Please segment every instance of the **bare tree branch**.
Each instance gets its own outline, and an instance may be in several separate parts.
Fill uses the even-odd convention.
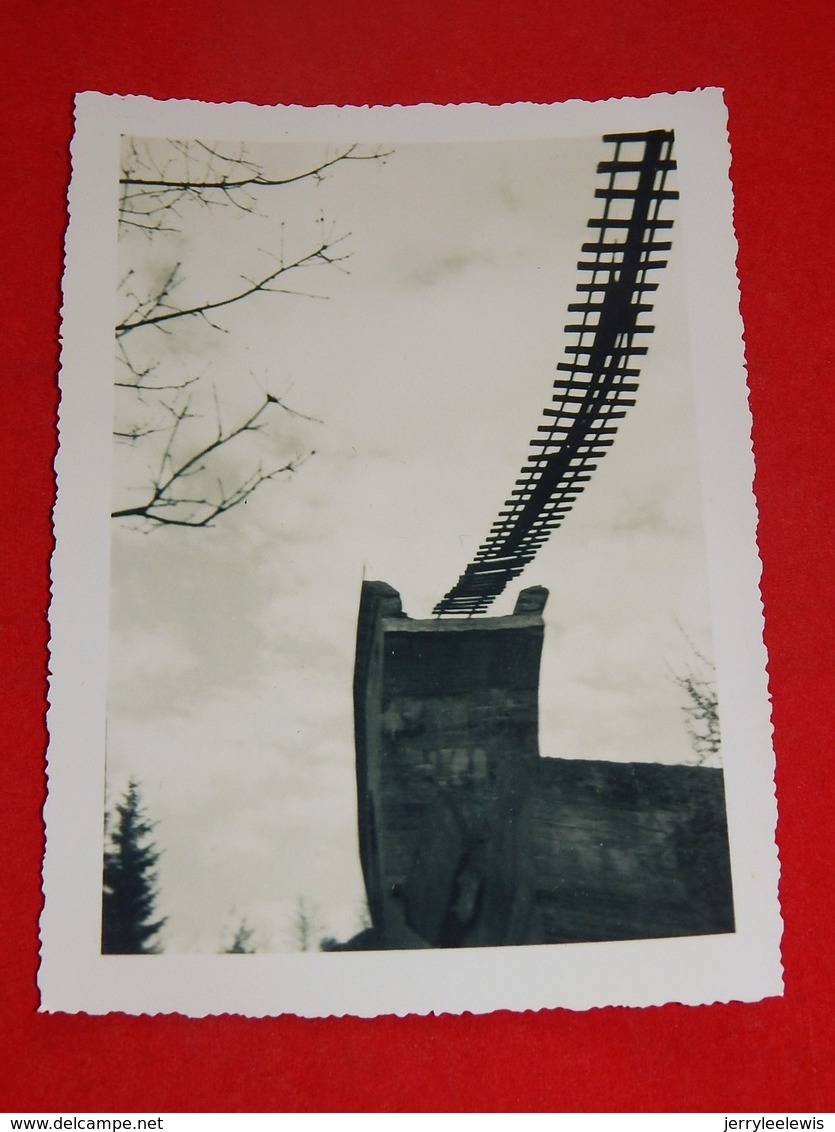
[[[141,368],[130,356],[123,339],[117,339],[117,362],[126,369],[129,376],[126,380],[115,379],[114,384],[116,388],[128,390],[141,396],[146,393],[150,397],[157,393],[183,390],[201,380],[203,373],[171,381],[149,380],[156,377],[160,367],[159,361],[153,360]]]
[[[261,466],[228,491],[218,477],[214,492],[196,496],[179,491],[190,477],[207,471],[211,457],[243,435],[260,431],[263,427],[265,414],[274,404],[291,413],[278,398],[268,393],[259,408],[241,423],[230,430],[224,430],[220,423],[213,439],[184,459],[175,459],[174,450],[182,423],[193,416],[187,405],[177,408],[168,406],[173,419],[158,471],[150,487],[149,495],[142,504],[112,511],[111,518],[140,518],[159,526],[208,527],[217,518],[242,503],[263,483],[296,471],[313,453],[298,456],[270,469]]]
[[[140,502],[113,507],[112,518],[138,521],[148,530],[165,526],[204,527],[247,500],[264,482],[292,475],[312,453],[301,452],[270,461],[246,446],[274,420],[273,409],[299,420],[320,423],[267,392],[255,410],[224,426],[216,389],[213,428],[211,410],[206,412],[205,372],[192,372],[195,350],[204,350],[177,334],[191,319],[228,334],[213,316],[258,294],[283,294],[319,298],[300,287],[302,273],[314,267],[331,267],[347,272],[346,234],[336,235],[323,216],[310,218],[318,226],[308,245],[285,256],[283,223],[279,229],[278,252],[263,271],[245,274],[218,296],[177,298],[188,279],[188,245],[196,229],[183,226],[186,210],[225,208],[252,215],[276,191],[306,181],[317,186],[343,163],[383,161],[388,151],[348,144],[299,170],[279,174],[250,159],[243,146],[237,149],[197,140],[126,139],[123,157],[119,219],[125,256],[136,252],[141,237],[161,238],[158,252],[138,255],[123,272],[118,288],[124,304],[116,325],[119,400],[113,439],[136,454],[129,459],[150,457],[137,482],[126,489]],[[144,327],[154,327],[162,337],[133,334]],[[264,249],[248,246],[250,255]]]
[[[213,145],[196,140],[192,142],[168,142],[169,150],[161,155],[153,151],[150,145],[133,143],[126,157],[120,183],[122,190],[120,209],[120,224],[152,233],[173,230],[173,225],[166,223],[166,214],[178,216],[180,205],[189,202],[209,207],[232,206],[244,212],[254,211],[258,190],[283,188],[306,181],[322,182],[337,165],[348,162],[383,161],[391,153],[378,147],[367,151],[355,143],[343,148],[313,166],[286,176],[270,176],[256,163],[248,159],[243,147],[236,153],[225,153]]]
[[[681,708],[694,757],[695,764],[700,766],[716,760],[721,748],[721,735],[715,666],[698,650],[685,630],[679,625],[679,629],[690,649],[695,665],[691,663],[685,670],[671,673],[671,678],[684,694],[684,703]]]
[[[301,951],[317,950],[318,938],[323,930],[318,907],[303,895],[298,895],[294,914],[290,928],[291,939],[296,948]]]
[[[329,242],[323,243],[313,251],[288,264],[282,264],[274,271],[259,280],[247,280],[249,284],[244,290],[220,300],[210,301],[183,309],[169,307],[164,302],[168,292],[162,292],[151,302],[150,313],[142,314],[139,307],[128,319],[116,325],[115,332],[118,338],[140,327],[156,326],[174,319],[196,316],[206,316],[208,312],[230,306],[260,292],[275,294],[301,294],[289,288],[278,288],[271,285],[281,276],[316,263],[334,266],[349,258],[347,254],[340,256],[333,255],[331,250],[348,237],[344,236]],[[304,297],[319,298],[323,296],[307,295]],[[157,309],[161,313],[153,313]]]
[[[113,437],[118,440],[123,441],[134,442],[145,437],[165,431],[163,427],[155,427],[148,425],[137,425],[125,430],[113,429]]]
[[[120,184],[127,186],[152,187],[157,190],[170,191],[178,190],[192,192],[215,189],[227,192],[240,188],[259,187],[281,187],[309,179],[321,180],[327,170],[343,161],[360,161],[377,160],[390,154],[379,151],[367,154],[357,153],[358,145],[354,144],[332,158],[322,162],[315,167],[285,178],[269,178],[259,171],[255,171],[251,176],[237,179],[227,178],[200,181],[194,180],[172,180],[134,177],[125,175],[120,180]],[[224,161],[232,160],[242,164],[241,158],[230,159],[219,154],[214,154]]]

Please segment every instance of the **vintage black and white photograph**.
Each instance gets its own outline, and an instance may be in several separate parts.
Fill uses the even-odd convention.
[[[56,536],[42,988],[45,1009],[330,1014],[757,999],[780,990],[773,772],[759,601],[750,443],[721,94],[703,93],[595,105],[370,109],[214,107],[87,95],[79,98],[64,304],[63,395]]]

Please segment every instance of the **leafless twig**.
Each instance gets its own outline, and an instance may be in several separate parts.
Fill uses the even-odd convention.
[[[185,458],[178,459],[175,454],[177,441],[183,422],[192,417],[188,405],[168,408],[173,419],[168,431],[169,435],[160,462],[159,469],[150,486],[148,497],[140,504],[115,510],[110,517],[119,519],[138,518],[157,526],[174,526],[200,528],[209,526],[221,515],[243,503],[261,484],[296,471],[312,453],[302,454],[273,467],[266,468],[261,464],[232,488],[227,490],[218,476],[214,481],[214,488],[210,490],[204,477],[201,481],[201,493],[192,494],[185,491],[184,486],[191,477],[208,471],[212,458],[238,438],[263,429],[265,415],[274,405],[289,411],[274,395],[267,394],[262,404],[241,423],[227,431],[219,422],[213,439]]]
[[[321,215],[315,221],[318,231],[305,250],[285,254],[283,223],[269,270],[241,275],[238,282],[198,302],[183,296],[189,266],[181,261],[189,242],[179,238],[186,210],[225,208],[252,215],[273,194],[306,181],[316,186],[345,162],[382,162],[389,154],[380,148],[345,145],[303,168],[276,173],[251,158],[245,149],[197,140],[128,139],[123,156],[119,219],[127,255],[139,247],[129,230],[162,242],[153,257],[139,256],[124,272],[118,288],[125,305],[115,327],[119,372],[115,382],[119,395],[115,440],[141,454],[151,452],[144,489],[136,489],[141,502],[113,509],[114,519],[139,521],[147,530],[165,526],[204,527],[247,500],[264,482],[292,475],[312,453],[261,463],[245,441],[273,421],[276,410],[301,420],[315,421],[267,391],[255,411],[225,427],[215,392],[215,428],[205,410],[204,374],[190,371],[194,351],[180,349],[176,332],[194,319],[226,334],[215,315],[262,293],[323,298],[302,288],[302,276],[313,268],[328,267],[347,272],[346,235],[337,234]],[[144,328],[155,328],[161,336],[137,333]]]
[[[127,152],[121,178],[120,225],[141,229],[148,234],[174,230],[177,226],[168,222],[188,202],[206,207],[231,206],[245,212],[255,211],[257,193],[262,190],[279,189],[306,181],[321,182],[341,163],[384,160],[390,153],[380,147],[366,149],[356,144],[348,145],[313,165],[284,176],[270,176],[262,167],[248,158],[242,146],[237,152],[224,152],[217,145],[196,140],[191,142],[171,141],[161,148],[159,144],[133,142]]]
[[[117,338],[142,327],[157,326],[175,319],[197,316],[206,317],[209,312],[233,305],[259,292],[267,292],[273,294],[301,294],[293,289],[276,287],[274,282],[283,276],[303,268],[318,264],[336,266],[348,259],[348,254],[336,255],[333,250],[348,237],[343,236],[322,243],[314,250],[289,263],[280,263],[276,269],[257,280],[246,280],[247,286],[231,295],[219,300],[209,301],[190,307],[181,308],[173,307],[167,300],[173,288],[179,263],[174,269],[161,290],[151,299],[137,306],[128,318],[117,324],[115,331]]]

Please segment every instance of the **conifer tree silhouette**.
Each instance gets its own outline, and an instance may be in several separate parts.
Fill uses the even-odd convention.
[[[157,864],[161,855],[151,839],[154,824],[148,821],[143,809],[138,783],[132,780],[121,802],[116,804],[115,814],[109,815],[106,824],[106,842],[104,851],[101,949],[103,954],[153,954],[161,950],[158,936],[166,920],[154,918],[157,895]]]

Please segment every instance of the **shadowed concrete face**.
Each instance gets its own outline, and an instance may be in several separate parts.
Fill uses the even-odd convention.
[[[363,587],[358,630],[355,695],[360,851],[374,929],[370,945],[383,948],[469,946],[639,938],[733,931],[733,919],[722,772],[703,768],[542,759],[538,750],[538,686],[546,590],[538,586],[522,592],[511,617],[414,621],[403,614],[398,593],[384,583],[368,582]]]

